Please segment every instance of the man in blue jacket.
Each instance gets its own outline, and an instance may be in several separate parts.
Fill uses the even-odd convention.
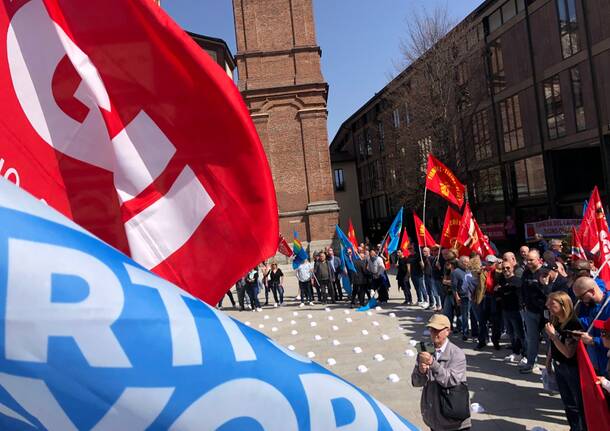
[[[581,323],[588,330],[579,332],[580,338],[586,346],[593,366],[598,375],[603,375],[606,371],[608,360],[608,350],[603,345],[601,338],[600,330],[593,327],[594,320],[605,320],[610,318],[610,309],[609,300],[610,296],[608,291],[602,291],[593,278],[584,276],[576,279],[572,286],[576,298],[580,301],[576,309],[576,313]]]

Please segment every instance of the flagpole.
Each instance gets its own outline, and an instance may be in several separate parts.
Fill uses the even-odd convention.
[[[426,209],[427,187],[425,184],[424,191],[423,216],[422,224],[424,229],[423,235],[424,243],[424,249],[426,246]],[[427,289],[425,279],[425,266],[423,258],[423,248],[420,247],[420,260],[422,267],[422,282],[424,291],[427,292]],[[428,298],[428,303],[430,303],[430,298]]]

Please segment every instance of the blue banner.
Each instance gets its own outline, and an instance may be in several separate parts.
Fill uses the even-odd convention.
[[[337,237],[340,241],[341,245],[346,248],[348,248],[352,250],[352,255],[355,260],[360,260],[360,257],[357,249],[355,249],[353,245],[347,236],[337,224],[336,227],[336,233]]]
[[[417,429],[365,393],[318,365],[280,346],[264,335],[227,316],[156,276],[16,187],[3,180],[0,184],[0,328],[0,430],[94,430],[98,431],[185,430],[261,430],[280,431],[303,430],[335,430],[349,423],[349,429],[368,430],[413,430]]]

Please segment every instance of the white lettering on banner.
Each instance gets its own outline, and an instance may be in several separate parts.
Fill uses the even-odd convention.
[[[76,249],[16,239],[8,239],[8,270],[5,327],[5,354],[7,359],[42,363],[47,361],[49,337],[56,336],[72,337],[91,366],[102,367],[131,367],[130,362],[110,327],[120,316],[124,303],[124,294],[119,280],[108,266],[94,257]],[[83,301],[67,303],[51,302],[53,274],[75,276],[86,282],[88,286],[88,295]],[[22,268],[31,268],[26,273]]]
[[[77,429],[58,403],[53,395],[44,381],[25,377],[15,376],[4,373],[0,373],[0,386],[8,392],[12,398],[31,415],[37,418],[42,424],[46,428],[51,431],[59,430],[64,431],[77,431]]]
[[[200,339],[195,320],[187,305],[184,301],[183,297],[194,298],[186,292],[179,289],[172,284],[148,272],[128,264],[124,264],[131,282],[134,284],[151,288],[157,290],[164,305],[169,318],[169,322],[172,345],[172,362],[174,366],[202,365],[202,356]]]
[[[106,88],[97,69],[91,60],[49,16],[41,0],[32,0],[20,8],[11,20],[7,36],[8,63],[15,92],[25,114],[34,129],[44,141],[59,151],[76,159],[112,172],[117,193],[121,202],[129,201],[143,191],[161,175],[176,152],[175,147],[148,114],[141,110],[126,127],[111,139],[100,109],[111,112],[111,103]],[[127,222],[125,227],[132,257],[148,269],[152,269],[184,245],[214,206],[214,202],[190,168],[186,165],[167,195],[162,197]],[[66,55],[82,80],[73,96],[90,110],[82,124],[66,114],[58,105],[53,95],[52,80],[58,65]],[[18,179],[16,171],[10,174]]]
[[[188,430],[215,430],[231,420],[242,417],[250,418],[258,422],[264,431],[298,431],[298,422],[292,406],[283,394],[270,384],[257,379],[244,378],[230,381],[222,384],[209,391],[188,407],[174,423],[169,431]],[[325,428],[316,428],[312,426],[311,430],[322,430]]]
[[[10,167],[6,169],[6,171],[2,174],[2,170],[4,169],[5,160],[4,158],[0,158],[0,172],[3,176],[7,180],[12,182],[18,186],[20,186],[20,177],[18,171],[14,168]]]
[[[372,430],[378,429],[378,421],[374,409],[361,393],[348,384],[332,376],[323,374],[303,374],[300,378],[308,399],[311,424],[311,430],[340,431],[349,431]],[[343,397],[352,404],[354,412],[354,420],[350,423],[338,427],[331,400]]]
[[[127,387],[119,398],[92,431],[143,431],[149,428],[151,424],[155,421],[168,402],[174,392],[174,388],[141,388]]]
[[[252,347],[237,325],[233,320],[223,313],[219,312],[212,308],[210,308],[218,319],[230,341],[234,354],[236,362],[247,361],[252,361],[258,359]]]
[[[139,388],[127,387],[115,403],[108,410],[92,431],[144,431],[151,425],[165,407],[174,392],[174,388]],[[45,428],[51,431],[77,431],[77,428],[59,404],[44,381],[30,378],[0,373],[0,386],[6,390],[29,414],[37,418]],[[29,423],[26,419],[20,416],[19,419]]]

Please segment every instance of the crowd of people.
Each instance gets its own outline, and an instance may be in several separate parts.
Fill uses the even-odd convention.
[[[447,336],[460,337],[466,343],[473,342],[476,350],[491,349],[500,350],[504,333],[509,341],[510,352],[505,358],[505,362],[516,363],[519,373],[543,372],[538,361],[546,356],[545,372],[557,385],[571,430],[585,430],[576,348],[579,339],[584,343],[602,388],[610,395],[610,378],[608,366],[608,355],[610,344],[610,316],[609,295],[602,281],[595,277],[596,269],[591,261],[576,259],[564,252],[564,244],[559,239],[548,242],[538,237],[536,244],[522,245],[518,251],[488,256],[482,260],[479,256],[436,246],[422,248],[410,246],[407,254],[398,249],[390,261],[381,248],[361,244],[355,251],[360,257],[356,259],[351,249],[346,249],[343,261],[331,247],[313,254],[313,261],[305,260],[294,270],[298,281],[300,306],[341,302],[352,307],[362,307],[374,296],[381,305],[388,301],[390,283],[388,269],[393,266],[398,287],[404,296],[404,305],[421,307],[447,319]],[[273,299],[273,307],[280,307],[284,302],[283,275],[276,262],[269,264],[263,263],[240,279],[236,285],[239,308],[259,311]],[[264,292],[265,302],[260,305],[259,291]],[[235,302],[230,292],[228,296],[235,307]]]

